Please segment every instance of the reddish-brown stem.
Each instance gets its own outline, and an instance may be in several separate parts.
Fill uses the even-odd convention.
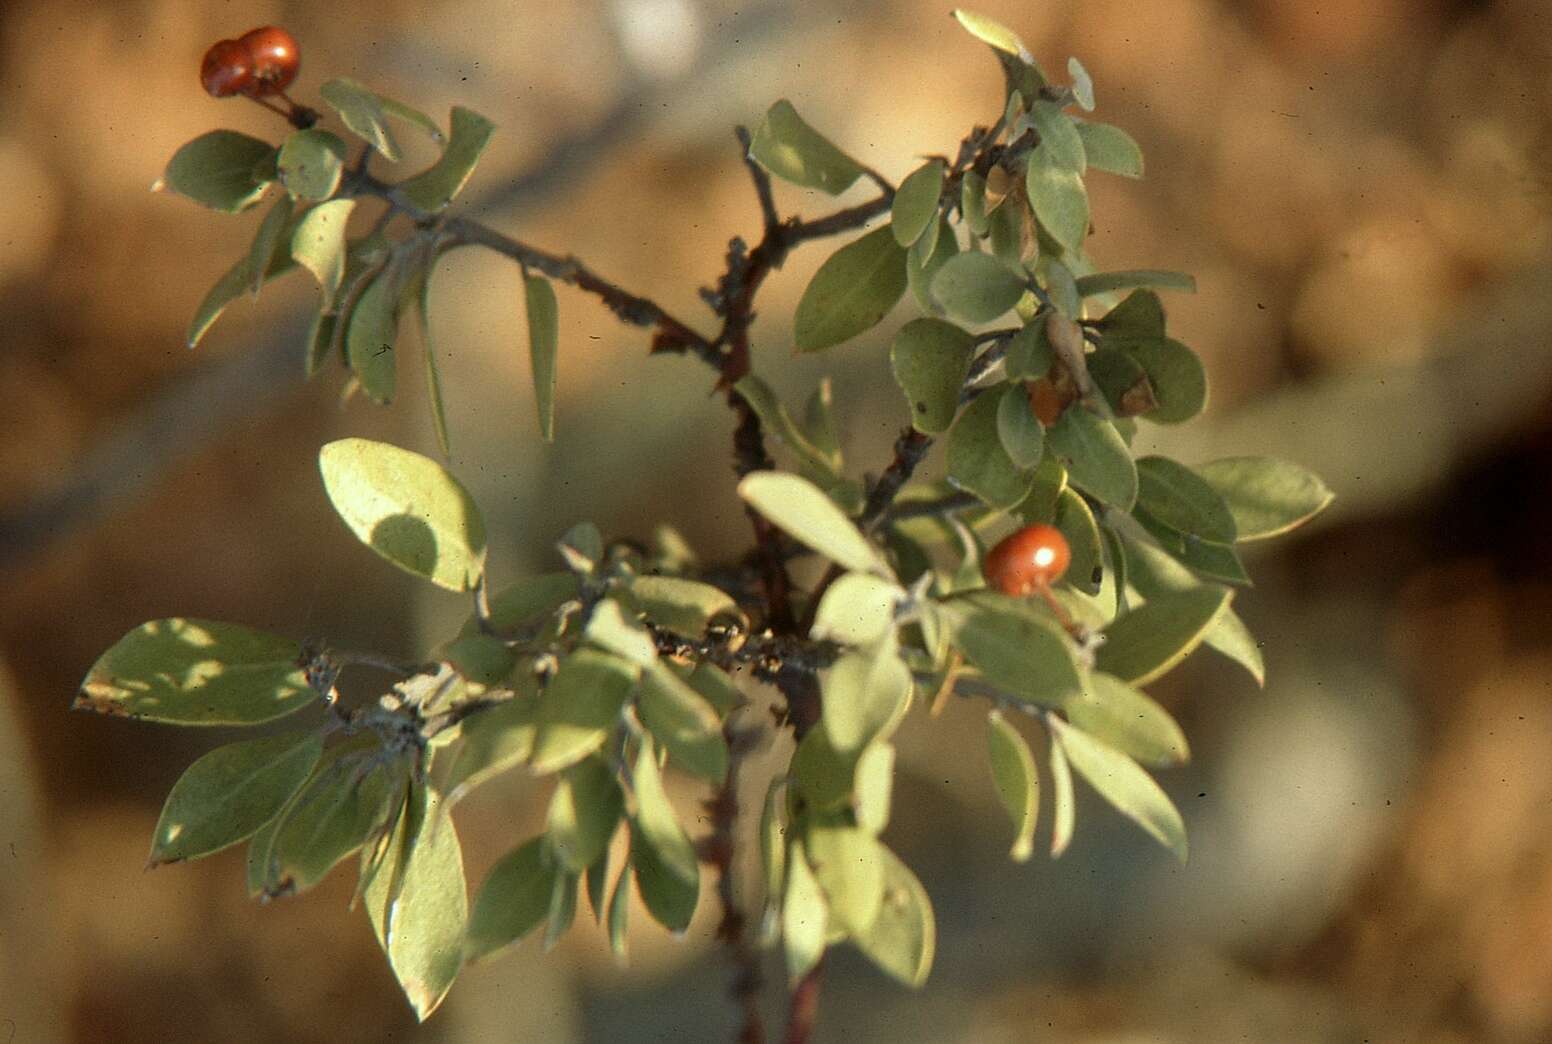
[[[785,1044],[807,1044],[816,1023],[824,964],[822,956],[820,961],[801,979],[791,994]]]

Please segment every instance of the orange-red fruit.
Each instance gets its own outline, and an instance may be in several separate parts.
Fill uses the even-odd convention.
[[[300,65],[299,44],[288,31],[278,26],[267,26],[251,30],[240,37],[238,42],[247,49],[252,64],[253,84],[247,93],[258,96],[282,91],[296,79]]]
[[[253,85],[253,63],[248,47],[236,40],[226,39],[217,42],[209,48],[202,61],[200,77],[203,87],[210,95],[220,98],[243,92]]]
[[[1007,595],[1021,597],[1034,593],[1059,579],[1069,566],[1071,555],[1068,543],[1060,531],[1051,525],[1037,524],[1025,527],[1009,535],[992,548],[984,561],[984,574],[990,585]]]

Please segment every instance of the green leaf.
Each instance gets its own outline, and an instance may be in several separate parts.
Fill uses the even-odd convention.
[[[545,841],[542,836],[532,839],[506,855],[491,868],[478,891],[468,922],[465,945],[466,959],[473,960],[486,957],[519,941],[547,919],[557,871],[547,857]]]
[[[276,258],[281,243],[285,238],[295,205],[289,196],[281,196],[264,217],[251,245],[246,265],[249,276],[249,288],[256,297]]]
[[[656,647],[651,635],[632,615],[628,617],[617,599],[606,598],[597,603],[586,625],[585,638],[594,645],[605,650],[638,667],[645,667],[654,664],[657,658]]]
[[[1059,858],[1069,846],[1074,832],[1076,805],[1070,766],[1062,746],[1053,736],[1048,746],[1048,759],[1053,785],[1053,820],[1051,858]]]
[[[947,471],[949,479],[955,486],[973,493],[990,506],[1006,509],[1021,502],[1029,492],[1032,476],[1014,462],[1003,445],[999,429],[999,396],[990,393],[980,395],[963,411],[949,435],[947,453]]]
[[[998,258],[1008,265],[1022,270],[1030,244],[1026,232],[1026,208],[1016,205],[1000,205],[989,215],[989,243],[992,255]]]
[[[1077,171],[1045,163],[1030,162],[1026,176],[1026,186],[1032,209],[1042,225],[1066,253],[1081,253],[1089,224],[1089,203],[1081,175]]]
[[[966,226],[976,237],[984,237],[988,234],[990,227],[986,200],[987,186],[985,177],[972,170],[962,174],[960,210]]]
[[[346,152],[343,140],[331,132],[313,128],[295,131],[281,147],[276,163],[280,181],[293,196],[305,200],[316,201],[327,200],[335,193],[343,172]]]
[[[1086,357],[1087,369],[1091,377],[1116,415],[1121,418],[1145,415],[1158,407],[1157,398],[1146,372],[1132,355],[1112,347],[1101,347]]]
[[[602,855],[589,866],[585,878],[589,903],[594,913],[595,923],[602,924],[608,901],[607,888],[610,865],[610,854],[606,846]]]
[[[1190,756],[1188,743],[1179,726],[1165,709],[1146,695],[1112,675],[1097,671],[1090,674],[1084,691],[1067,702],[1062,708],[1070,723],[1140,763],[1160,767],[1184,764]]]
[[[632,859],[641,896],[654,918],[671,931],[682,932],[689,926],[698,898],[699,869],[694,847],[679,822],[663,788],[651,742],[645,741],[633,768],[633,788],[638,811],[632,822]]]
[[[833,390],[830,378],[822,378],[805,403],[801,433],[828,460],[833,462],[834,469],[838,471],[843,467],[840,440],[834,416]]]
[[[578,896],[578,875],[562,870],[554,879],[547,915],[547,925],[542,950],[547,954],[555,947],[574,922]]]
[[[336,110],[345,126],[368,143],[389,161],[399,161],[400,154],[387,123],[387,114],[378,95],[358,82],[344,77],[325,82],[318,90],[324,101]]]
[[[884,893],[884,862],[880,854],[882,846],[870,833],[855,826],[827,825],[810,825],[804,837],[805,850],[815,878],[825,896],[829,914],[839,926],[851,933],[864,932],[878,916]]]
[[[259,898],[265,894],[268,879],[270,862],[269,858],[273,845],[274,837],[284,816],[276,816],[260,827],[249,842],[245,860],[247,894],[249,898]]]
[[[294,641],[231,624],[190,618],[171,618],[147,622],[127,633],[97,660],[82,683],[71,709],[157,722],[187,725],[250,725],[281,718],[313,703],[315,696],[298,664],[300,646]]]
[[[399,185],[400,191],[410,202],[424,211],[436,212],[445,208],[464,188],[488,143],[495,125],[485,117],[461,106],[454,106],[451,112],[451,135],[439,160],[432,167]]]
[[[1148,456],[1136,460],[1139,482],[1138,502],[1149,514],[1174,530],[1217,543],[1233,543],[1236,535],[1236,524],[1224,500],[1205,479],[1178,462],[1159,456]]]
[[[762,471],[748,474],[738,485],[739,495],[762,515],[791,536],[840,565],[855,571],[890,575],[889,567],[880,554],[839,507],[814,484],[796,475],[773,471]]]
[[[429,1017],[442,1002],[462,966],[464,937],[469,910],[461,848],[446,802],[427,788],[419,785],[411,791],[410,808],[418,813],[406,812],[402,859],[387,887],[377,887],[390,876],[379,874],[368,893],[368,906],[381,926],[379,936],[392,969],[420,1022]]]
[[[554,289],[547,279],[529,274],[524,280],[532,375],[535,391],[541,437],[548,442],[554,439],[554,402],[557,380],[558,338],[558,310]]]
[[[591,757],[578,762],[559,776],[549,805],[547,827],[550,849],[560,866],[579,875],[603,856],[624,812],[624,793],[608,765],[599,758]]]
[[[264,891],[271,895],[305,891],[323,879],[333,867],[368,840],[382,824],[389,810],[389,803],[402,795],[402,778],[381,763],[381,749],[373,739],[356,745],[345,744],[327,751],[311,779],[297,795],[278,826],[269,852]]]
[[[1087,111],[1092,112],[1096,106],[1092,78],[1079,59],[1075,57],[1069,57],[1067,66],[1069,74],[1073,80],[1072,87],[1074,96],[1080,107]]]
[[[985,593],[970,599],[939,603],[951,631],[950,640],[992,684],[1021,699],[1046,707],[1060,707],[1068,696],[1081,690],[1082,684],[1068,639],[1055,625],[1018,600]]]
[[[543,775],[568,767],[600,748],[618,722],[620,711],[636,680],[636,670],[614,656],[582,648],[566,658],[539,696],[536,721],[537,727],[530,763],[533,772]]]
[[[788,833],[785,815],[785,780],[779,776],[771,780],[763,805],[758,835],[759,839],[762,881],[764,889],[764,905],[767,919],[777,908],[785,886],[788,848]],[[768,919],[762,929],[762,936],[767,936],[771,926]]]
[[[399,300],[392,271],[386,268],[374,278],[357,300],[348,318],[345,339],[346,353],[351,369],[360,381],[362,389],[371,400],[381,405],[391,402],[396,389],[396,367],[395,354],[397,337]]]
[[[1031,60],[1030,52],[1016,33],[991,18],[963,9],[955,9],[952,14],[965,30],[982,42],[997,50],[1022,59],[1027,62]]]
[[[572,571],[584,574],[594,574],[602,562],[605,550],[601,533],[594,523],[584,521],[574,525],[558,540],[557,549]]]
[[[1053,102],[1036,100],[1031,107],[1027,118],[1038,134],[1040,141],[1029,157],[1031,168],[1037,165],[1044,166],[1081,175],[1086,168],[1086,158],[1083,141],[1073,119],[1066,115],[1060,106]]]
[[[788,972],[789,982],[795,984],[817,965],[824,951],[828,934],[828,911],[823,893],[803,854],[801,842],[793,841],[793,850],[785,860],[788,867],[781,909],[782,941]]]
[[[830,812],[850,808],[853,796],[857,757],[844,755],[835,750],[825,728],[813,728],[799,741],[789,766],[789,775],[807,808]]]
[[[925,433],[939,433],[949,429],[957,412],[960,396],[974,351],[975,338],[957,326],[937,318],[918,318],[906,324],[897,332],[891,347],[891,363],[894,375],[910,406],[913,427]]]
[[[981,252],[965,252],[948,259],[933,278],[931,292],[938,302],[953,316],[972,323],[986,323],[994,321],[1012,309],[1026,291],[1029,283],[1028,275],[999,258]]]
[[[1064,411],[1058,421],[1047,432],[1047,447],[1067,470],[1069,482],[1110,506],[1122,510],[1130,510],[1136,500],[1138,488],[1137,470],[1127,446],[1113,425],[1083,407],[1075,406]]]
[[[1085,298],[1126,289],[1153,287],[1195,293],[1197,288],[1196,279],[1187,273],[1165,270],[1142,269],[1098,273],[1077,277],[1076,284],[1079,294]]]
[[[1135,686],[1145,685],[1166,673],[1193,651],[1229,605],[1231,592],[1221,586],[1204,586],[1158,596],[1114,621],[1105,631],[1106,640],[1097,653],[1095,666]]]
[[[1204,541],[1192,535],[1182,533],[1160,521],[1141,505],[1134,509],[1133,516],[1143,527],[1172,556],[1200,576],[1230,584],[1249,585],[1250,578],[1232,545]]]
[[[431,334],[430,311],[430,294],[432,269],[435,263],[435,256],[431,255],[418,275],[418,297],[416,311],[419,333],[426,364],[427,390],[432,413],[434,430],[439,447],[444,457],[450,457],[450,441],[439,366],[437,360],[435,343]]]
[[[888,824],[891,808],[895,761],[895,749],[885,742],[872,742],[862,751],[856,763],[855,776],[854,814],[859,827],[876,836],[882,833]]]
[[[875,326],[897,303],[907,287],[906,252],[896,241],[889,227],[883,225],[840,248],[821,265],[803,293],[794,316],[794,338],[797,349],[802,352],[821,350],[844,342]]]
[[[427,135],[435,143],[441,146],[446,140],[446,136],[437,123],[422,112],[394,99],[380,94],[376,95],[378,103],[387,114],[415,126]]]
[[[822,723],[836,751],[847,757],[859,752],[873,740],[882,736],[888,725],[896,718],[901,704],[910,697],[912,681],[910,671],[901,660],[897,643],[889,636],[872,646],[845,653],[831,666],[822,683],[823,705]]]
[[[322,310],[331,312],[346,269],[346,248],[345,233],[349,218],[356,204],[355,199],[337,199],[318,204],[307,211],[302,217],[291,237],[290,250],[293,258],[316,278],[322,291]]]
[[[1132,178],[1142,178],[1144,171],[1143,153],[1133,138],[1122,129],[1108,124],[1084,121],[1076,121],[1076,129],[1082,140],[1088,166],[1104,171]]]
[[[1005,352],[1004,363],[1007,376],[1011,379],[1036,379],[1046,376],[1050,370],[1053,358],[1052,348],[1047,337],[1046,322],[1041,320],[1028,323],[1009,339]]]
[[[1298,527],[1326,508],[1334,498],[1334,494],[1317,475],[1295,464],[1271,457],[1231,457],[1211,462],[1200,468],[1201,476],[1226,502],[1235,522],[1238,541],[1253,541],[1280,535]]]
[[[1161,300],[1157,294],[1151,290],[1141,289],[1130,294],[1118,305],[1109,311],[1100,322],[1105,344],[1163,338],[1165,330],[1165,317]]]
[[[461,726],[462,743],[454,755],[444,788],[450,800],[457,800],[474,787],[525,762],[531,757],[537,728],[538,700],[533,696],[521,694],[514,698],[470,716]]]
[[[850,187],[864,172],[858,164],[803,121],[789,101],[782,99],[772,105],[753,134],[748,156],[772,174],[792,183],[821,190],[833,196],[838,195]]]
[[[826,590],[816,611],[811,636],[814,640],[831,640],[845,645],[858,646],[868,645],[884,637],[893,627],[895,609],[904,594],[897,585],[868,573],[849,572],[842,575]]]
[[[1184,825],[1178,812],[1167,796],[1152,778],[1129,757],[1082,731],[1052,718],[1051,723],[1054,737],[1061,746],[1071,764],[1105,800],[1167,848],[1182,862],[1187,859],[1187,844]]]
[[[1015,828],[1015,837],[1010,853],[1011,858],[1019,862],[1026,862],[1033,854],[1033,839],[1038,811],[1038,776],[1029,747],[1016,728],[1007,722],[998,710],[988,713],[988,742],[990,766],[998,796]]]
[[[907,255],[907,283],[915,300],[921,309],[934,315],[941,314],[942,310],[930,293],[931,284],[937,273],[948,260],[959,253],[958,240],[946,217],[941,217],[937,223],[937,233],[928,232],[912,246]]]
[[[1095,518],[1086,501],[1070,488],[1063,488],[1058,497],[1056,510],[1052,522],[1062,533],[1068,542],[1071,558],[1065,578],[1068,583],[1087,594],[1098,594],[1102,580],[1103,561],[1100,536]]]
[[[257,202],[272,180],[259,174],[268,164],[269,170],[277,149],[267,142],[230,130],[219,130],[206,133],[180,147],[170,161],[157,187],[165,187],[211,209],[231,213],[241,212]]]
[[[709,662],[701,661],[686,680],[723,718],[745,701],[731,677],[725,672]]]
[[[1011,382],[998,398],[996,419],[998,435],[1003,448],[1014,465],[1020,469],[1031,469],[1038,465],[1044,451],[1044,430],[1032,411],[1027,392],[1021,384]]]
[[[638,706],[643,724],[661,747],[667,751],[673,763],[687,771],[715,783],[722,783],[727,775],[728,751],[717,710],[667,666],[660,664],[643,671],[638,697]]]
[[[838,477],[840,462],[838,450],[826,451],[819,448],[801,431],[771,387],[758,375],[748,374],[733,385],[735,390],[747,402],[759,418],[767,436],[773,436],[788,447],[805,467],[819,475],[834,478]]]
[[[860,950],[884,972],[903,984],[915,988],[922,986],[930,973],[935,953],[935,920],[929,897],[915,875],[887,848],[879,845],[879,853],[883,863],[884,895],[878,914],[868,929],[852,935]]]
[[[208,855],[248,838],[276,816],[309,777],[322,754],[323,742],[320,731],[294,732],[223,746],[201,757],[180,777],[166,800],[155,831],[149,867]]]
[[[1133,357],[1145,370],[1153,387],[1158,407],[1147,414],[1147,420],[1163,424],[1178,424],[1196,417],[1206,406],[1208,391],[1207,379],[1201,360],[1189,347],[1175,340],[1164,338],[1148,338],[1137,340],[1122,340],[1118,346]]]
[[[258,284],[269,281],[286,272],[291,266],[290,259],[278,254],[261,277],[256,276],[253,267],[253,248],[249,249],[216,283],[200,301],[187,333],[186,343],[189,348],[195,347],[229,304],[250,291]]]
[[[893,199],[891,210],[891,229],[898,244],[903,247],[910,247],[931,227],[935,226],[944,181],[945,169],[943,161],[934,159],[924,164],[902,181]]]
[[[498,632],[511,633],[532,626],[553,613],[564,603],[578,597],[580,586],[576,574],[569,571],[556,571],[527,578],[517,582],[499,592],[490,602],[490,624]],[[470,634],[479,632],[478,620],[472,617],[465,624],[460,633]]]
[[[611,951],[622,961],[627,955],[627,940],[630,886],[632,877],[631,865],[627,862],[623,867],[617,879],[610,899],[608,911],[608,933]]]
[[[1037,273],[1059,315],[1072,321],[1082,316],[1082,302],[1072,270],[1051,254],[1042,255],[1037,264]],[[1053,317],[1046,322],[1047,327],[1054,321]]]
[[[740,618],[741,614],[734,600],[720,589],[703,582],[670,576],[644,575],[632,579],[630,591],[640,609],[653,624],[692,640],[703,638],[712,621],[722,618]]]
[[[450,473],[434,460],[389,444],[358,438],[349,438],[326,444],[318,457],[326,491],[335,510],[359,540],[392,563],[447,590],[470,591],[485,569],[486,538],[483,520],[472,498]]]

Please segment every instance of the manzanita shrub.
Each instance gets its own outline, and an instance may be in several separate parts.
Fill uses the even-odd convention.
[[[780,945],[797,1002],[789,1039],[804,1038],[825,949],[850,943],[897,981],[920,987],[932,967],[935,928],[930,896],[885,842],[895,755],[890,739],[903,720],[963,697],[985,709],[987,780],[1011,819],[1011,857],[1032,857],[1043,780],[1051,792],[1050,854],[1060,856],[1074,834],[1074,774],[1182,861],[1188,852],[1183,818],[1148,772],[1185,762],[1188,743],[1169,713],[1141,691],[1204,643],[1262,680],[1261,653],[1230,602],[1247,578],[1238,547],[1287,532],[1323,509],[1331,495],[1314,475],[1276,458],[1231,457],[1193,466],[1131,449],[1141,424],[1182,424],[1203,410],[1208,386],[1198,356],[1169,334],[1158,290],[1193,290],[1190,276],[1146,269],[1099,271],[1086,253],[1089,175],[1142,176],[1142,153],[1125,131],[1090,119],[1094,86],[1075,58],[1066,84],[1050,79],[1011,30],[961,10],[954,17],[1001,61],[1008,89],[992,121],[894,185],[840,150],[780,100],[742,140],[765,226],[755,247],[732,239],[723,276],[703,293],[717,330],[709,335],[586,268],[449,212],[493,133],[490,120],[456,107],[447,127],[348,78],[318,89],[333,123],[235,68],[213,78],[285,113],[296,129],[279,145],[223,129],[197,137],[171,159],[163,185],[214,210],[239,214],[274,196],[255,238],[200,304],[187,338],[195,346],[228,303],[300,267],[322,290],[304,358],[308,376],[337,361],[354,388],[380,404],[394,398],[403,316],[416,316],[440,450],[448,450],[434,346],[426,335],[430,272],[446,251],[480,245],[521,265],[540,435],[553,438],[558,345],[555,280],[597,296],[624,322],[650,330],[652,352],[690,354],[709,364],[737,423],[732,455],[755,546],[733,564],[703,565],[675,533],[660,527],[651,549],[580,522],[558,539],[555,571],[496,584],[480,510],[453,472],[426,454],[354,437],[319,452],[323,491],[346,526],[384,560],[472,603],[463,629],[415,660],[350,652],[205,619],[159,619],[132,630],[93,665],[75,702],[81,709],[176,725],[290,725],[205,754],[174,785],[154,834],[152,865],[198,858],[247,840],[247,888],[265,899],[303,892],[357,853],[357,896],[417,1016],[436,1009],[465,962],[491,957],[534,933],[550,948],[573,924],[583,889],[616,954],[625,955],[633,889],[652,920],[684,933],[703,895],[702,865],[714,874],[746,1039],[759,1039],[760,948]],[[901,436],[876,479],[860,480],[841,455],[828,383],[793,411],[749,365],[753,301],[764,279],[799,244],[855,232],[813,275],[793,319],[796,351],[882,351],[861,337],[907,297],[918,314],[895,333],[886,360],[904,395]],[[544,833],[516,839],[469,899],[453,810],[477,786],[512,771],[552,784]],[[781,218],[771,177],[832,196],[871,181],[877,198],[817,219]],[[1038,551],[1033,598],[1023,573],[985,584],[982,549],[997,536],[1027,525]],[[739,802],[748,751],[775,729],[796,741],[762,805]],[[666,797],[667,773],[686,774],[706,789],[710,833],[693,837]],[[368,162],[397,163],[401,134],[429,134],[441,155],[427,170],[383,177]],[[339,679],[364,665],[401,676],[388,692],[342,697]],[[735,674],[769,685],[778,719],[750,709]],[[735,851],[758,844],[763,875],[734,888]],[[941,441],[947,478],[921,482],[914,472]]]

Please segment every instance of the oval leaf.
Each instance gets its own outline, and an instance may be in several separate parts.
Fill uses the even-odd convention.
[[[316,278],[322,290],[322,307],[325,312],[332,310],[335,298],[344,276],[346,264],[346,226],[356,203],[355,199],[338,199],[318,204],[304,214],[292,235],[290,248],[293,258]]]
[[[399,190],[412,204],[428,212],[440,211],[462,191],[488,143],[495,125],[479,114],[460,106],[454,106],[451,113],[451,135],[441,157],[432,167],[401,184]]]
[[[550,849],[560,865],[574,873],[582,873],[604,853],[624,813],[624,793],[610,768],[599,758],[587,758],[573,766],[559,777],[549,805],[547,826]]]
[[[895,607],[904,595],[898,586],[870,574],[850,572],[841,576],[825,591],[816,613],[811,635],[816,640],[829,640],[852,646],[868,645],[882,638],[893,627]]]
[[[1071,695],[1082,690],[1082,684],[1068,639],[1053,624],[1035,615],[1035,611],[1015,600],[989,594],[973,596],[974,600],[942,602],[943,616],[951,628],[950,640],[991,683],[1021,699],[1046,707],[1058,707]]]
[[[377,94],[356,81],[341,77],[323,84],[319,90],[321,97],[338,112],[344,125],[368,143],[386,159],[396,162],[400,157],[399,150],[387,124],[387,114]]]
[[[638,698],[638,708],[644,725],[677,766],[712,782],[721,783],[727,775],[728,752],[718,713],[700,694],[666,666],[659,664],[643,672]]]
[[[1098,668],[1136,686],[1144,685],[1166,673],[1193,651],[1229,605],[1231,591],[1211,584],[1197,588],[1165,594],[1122,616],[1105,629],[1106,640],[1097,653],[1096,664]]]
[[[944,183],[945,167],[941,160],[934,159],[929,161],[904,179],[897,190],[891,206],[891,228],[897,242],[903,247],[910,247],[936,222],[939,201]]]
[[[1188,346],[1169,338],[1147,338],[1142,340],[1120,342],[1120,347],[1134,358],[1148,375],[1159,406],[1147,414],[1147,420],[1163,424],[1177,424],[1194,418],[1205,408],[1208,396],[1207,377],[1200,358]]]
[[[912,683],[910,671],[902,661],[896,644],[891,637],[871,647],[846,653],[835,661],[822,682],[822,723],[835,750],[844,756],[852,756],[881,734],[896,717],[901,704],[909,698]]]
[[[794,314],[794,338],[798,351],[815,351],[842,343],[873,327],[895,306],[907,287],[906,252],[896,241],[888,225],[871,231],[836,251],[821,265],[805,290]]]
[[[1002,447],[1018,469],[1030,469],[1038,465],[1044,451],[1044,430],[1032,410],[1027,393],[1022,385],[1013,382],[999,396],[997,408],[997,430]]]
[[[309,777],[323,752],[322,732],[304,733],[293,732],[220,747],[197,760],[177,781],[164,804],[154,835],[149,866],[203,857],[250,837],[278,813]]]
[[[272,172],[276,148],[267,142],[230,130],[218,130],[204,134],[179,148],[168,164],[160,184],[202,205],[215,210],[234,213],[247,209],[261,197],[271,181],[260,173],[267,168]]]
[[[277,719],[311,704],[315,697],[298,662],[301,649],[297,642],[231,624],[188,618],[172,618],[148,622],[126,634],[96,661],[81,686],[72,708],[157,722],[188,725],[249,725]]]
[[[1112,675],[1096,671],[1090,675],[1084,691],[1064,705],[1063,711],[1072,724],[1141,763],[1158,767],[1181,765],[1189,760],[1189,746],[1179,726],[1164,708],[1146,695]]]
[[[382,405],[392,401],[396,387],[396,361],[395,354],[398,326],[399,297],[395,290],[393,273],[386,269],[374,277],[357,299],[347,319],[345,342],[347,359],[363,390],[372,401]]]
[[[402,778],[380,762],[381,749],[374,740],[355,744],[345,744],[328,751],[312,777],[291,803],[276,831],[269,853],[264,892],[270,895],[302,892],[317,884],[337,864],[367,841],[385,821],[391,800],[403,800]]]
[[[1032,474],[1016,464],[1003,446],[999,428],[999,395],[984,392],[964,410],[950,433],[946,457],[948,477],[953,484],[974,494],[992,507],[1007,509],[1021,502],[1028,494],[1032,481]]]
[[[673,932],[682,932],[689,926],[698,898],[699,868],[694,848],[679,822],[663,788],[652,745],[649,741],[644,743],[635,763],[632,780],[638,810],[632,822],[632,861],[642,899],[655,919]]]
[[[1236,535],[1236,524],[1224,500],[1205,479],[1178,462],[1159,456],[1148,456],[1136,460],[1139,483],[1138,502],[1149,514],[1174,530],[1217,543],[1233,543]]]
[[[782,940],[790,982],[795,984],[816,966],[825,949],[828,932],[828,911],[823,893],[803,854],[801,843],[794,842],[792,851],[785,861],[789,867],[781,907]]]
[[[880,969],[903,984],[915,988],[922,986],[930,973],[935,953],[935,919],[929,897],[915,875],[887,848],[878,846],[884,869],[884,896],[877,916],[866,930],[854,933],[853,938],[860,950]]]
[[[980,252],[965,252],[948,259],[933,278],[931,294],[950,314],[971,323],[986,323],[994,321],[1012,309],[1024,294],[1029,284],[1029,277],[1000,258]]]
[[[483,958],[519,941],[547,919],[557,871],[547,857],[544,839],[539,837],[528,841],[498,861],[487,874],[476,897],[468,922],[465,946],[466,957],[471,960]]]
[[[539,276],[530,275],[525,278],[526,313],[529,336],[531,367],[542,439],[553,442],[554,432],[554,400],[557,383],[558,336],[558,311],[555,293],[549,281]]]
[[[1070,488],[1063,488],[1058,496],[1056,510],[1052,521],[1068,541],[1071,557],[1064,579],[1071,585],[1087,594],[1098,594],[1102,580],[1103,555],[1099,530],[1093,514],[1086,501]]]
[[[1047,432],[1047,447],[1067,470],[1069,481],[1105,504],[1129,512],[1137,498],[1138,482],[1137,470],[1126,444],[1112,424],[1084,408],[1076,405],[1065,410],[1057,422]]]
[[[281,182],[295,198],[312,201],[326,200],[335,193],[343,172],[345,159],[345,144],[338,136],[328,131],[312,128],[297,131],[288,138],[281,148],[277,158],[276,165]]]
[[[863,172],[858,164],[803,121],[789,101],[782,99],[773,104],[754,133],[749,150],[749,157],[771,173],[789,182],[823,191],[831,195],[839,195],[852,185]]]
[[[1030,162],[1026,177],[1026,186],[1032,208],[1040,223],[1066,252],[1081,254],[1089,223],[1089,203],[1081,175],[1076,171],[1049,164]]]
[[[735,618],[741,616],[735,601],[720,589],[704,582],[669,576],[646,575],[637,577],[631,582],[631,593],[640,609],[653,624],[690,639],[697,640],[703,637],[712,621],[719,618]]]
[[[1094,122],[1076,122],[1076,129],[1082,141],[1088,166],[1111,173],[1133,178],[1142,178],[1144,171],[1143,155],[1140,148],[1127,132],[1112,125]]]
[[[1326,508],[1334,498],[1334,494],[1315,474],[1295,464],[1269,457],[1233,457],[1208,463],[1201,468],[1201,477],[1226,501],[1236,526],[1238,541],[1259,540],[1283,534],[1301,525]]]
[[[397,566],[451,591],[470,590],[483,573],[486,550],[485,528],[477,506],[462,485],[436,461],[389,444],[352,437],[327,444],[319,453],[320,468],[328,496],[339,516],[363,543]]]
[[[747,475],[738,486],[739,495],[762,515],[794,538],[848,569],[888,576],[890,571],[880,554],[839,507],[814,484],[798,476],[782,472],[762,471]]]
[[[618,722],[620,711],[636,679],[636,670],[616,657],[589,649],[582,649],[565,658],[539,696],[535,722],[536,730],[530,764],[536,774],[547,774],[574,764],[601,747]]]
[[[907,323],[896,334],[891,347],[891,362],[894,375],[910,406],[912,423],[917,430],[926,433],[939,433],[947,430],[953,423],[974,350],[974,338],[961,328],[943,320],[932,318],[919,318]]]

